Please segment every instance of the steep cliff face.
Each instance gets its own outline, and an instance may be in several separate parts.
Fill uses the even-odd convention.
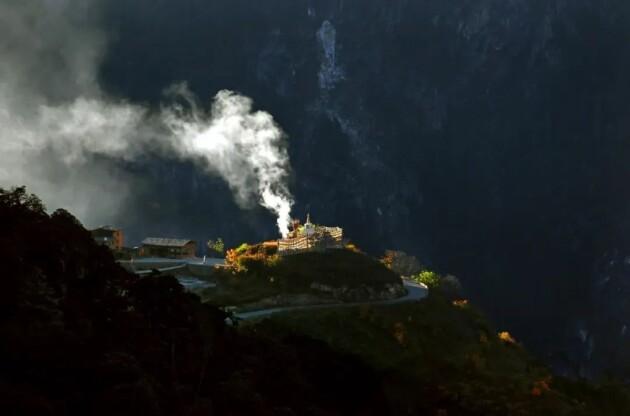
[[[612,373],[628,375],[630,356],[630,258],[627,247],[623,248],[618,247],[602,256],[593,269],[590,296],[585,302],[586,307],[584,312],[575,316],[572,324],[566,328],[567,338],[572,341],[566,345],[566,349],[556,356],[553,361],[558,371],[567,374],[576,373],[585,378],[600,376],[603,369],[607,369],[613,365],[619,367]]]
[[[593,269],[604,254],[624,245],[630,221],[626,184],[630,178],[630,106],[626,97],[630,96],[630,4],[620,0],[514,0],[444,1],[276,0],[252,3],[243,0],[170,2],[165,0],[127,2],[111,1],[107,22],[114,37],[101,76],[112,91],[121,91],[137,100],[158,102],[162,88],[175,80],[187,80],[198,94],[208,97],[221,88],[231,88],[252,96],[260,107],[272,112],[290,136],[297,214],[309,209],[318,221],[341,224],[361,246],[374,251],[395,247],[418,255],[426,263],[455,274],[500,325],[515,329],[520,338],[550,357],[570,357],[569,373],[595,362],[572,352],[581,343],[582,323],[602,311],[593,304]],[[196,173],[191,167],[148,162],[149,177],[142,217],[127,216],[134,235],[156,226],[201,237],[214,233],[234,242],[244,234],[253,240],[273,234],[273,222],[262,213],[242,213],[236,210],[225,187]],[[604,356],[592,370],[594,374],[610,364]],[[172,216],[182,218],[174,230]]]

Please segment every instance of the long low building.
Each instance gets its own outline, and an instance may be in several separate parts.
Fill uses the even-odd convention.
[[[162,238],[146,238],[142,243],[140,250],[140,256],[145,257],[178,258],[178,259],[191,258],[195,257],[197,249],[197,244],[195,241],[186,239]]]

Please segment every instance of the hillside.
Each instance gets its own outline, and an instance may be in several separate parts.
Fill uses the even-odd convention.
[[[395,298],[404,294],[401,278],[378,261],[356,250],[346,248],[317,252],[309,252],[285,256],[278,256],[274,249],[266,248],[263,244],[250,245],[244,244],[228,252],[226,260],[229,267],[218,270],[215,274],[219,286],[215,289],[209,289],[202,292],[202,299],[218,306],[235,306],[248,309],[260,307],[264,304],[276,306],[299,302],[305,303],[352,302]]]
[[[237,328],[225,326],[226,314],[188,293],[171,277],[135,277],[117,265],[108,251],[94,244],[89,234],[73,216],[63,210],[48,215],[37,198],[19,189],[11,191],[0,190],[0,259],[3,263],[0,327],[0,413],[10,415],[384,415],[415,414],[444,415],[620,415],[630,408],[629,392],[616,385],[595,386],[555,378],[507,335],[498,337],[482,316],[466,303],[450,303],[434,291],[427,301],[416,305],[376,308],[357,308],[305,314],[286,315]]]
[[[259,106],[274,115],[290,137],[290,155],[294,173],[295,212],[311,211],[320,221],[338,223],[370,253],[395,247],[418,256],[424,263],[458,276],[479,305],[498,322],[513,327],[526,344],[571,374],[602,374],[611,371],[630,378],[630,339],[621,330],[630,320],[629,294],[630,267],[621,269],[630,252],[630,200],[626,191],[630,178],[630,99],[630,3],[626,0],[421,0],[272,0],[254,3],[248,0],[183,1],[110,0],[107,19],[114,40],[105,58],[103,76],[107,89],[124,92],[134,102],[160,103],[163,88],[175,80],[188,80],[194,92],[205,99],[220,89],[232,88],[251,96]],[[166,228],[176,216],[180,232],[200,240],[205,229],[224,237],[228,245],[266,237],[274,228],[264,213],[242,214],[231,201],[230,191],[212,178],[203,179],[192,169],[169,159],[147,161],[148,184],[137,191],[137,211],[120,213],[131,233],[139,238],[157,224]],[[605,268],[614,257],[617,280]],[[160,210],[151,207],[159,194]],[[580,340],[585,330],[590,340]],[[531,313],[524,322],[523,310]]]
[[[248,325],[247,329],[257,334],[300,334],[324,342],[336,351],[357,357],[380,375],[385,402],[390,414],[447,415],[624,415],[630,408],[628,392],[620,385],[595,386],[554,377],[542,363],[534,358],[507,332],[496,332],[477,310],[465,302],[449,302],[435,293],[425,301],[415,304],[320,311],[316,314],[299,312],[276,316],[265,322]]]

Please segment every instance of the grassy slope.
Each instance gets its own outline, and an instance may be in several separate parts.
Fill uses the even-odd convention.
[[[246,328],[257,332],[300,333],[325,342],[335,350],[356,356],[383,375],[383,387],[393,414],[432,412],[441,409],[450,415],[617,415],[623,409],[630,409],[630,400],[626,392],[612,386],[604,388],[553,378],[545,367],[530,357],[524,349],[517,344],[501,340],[479,313],[469,306],[455,306],[433,295],[427,300],[418,304],[381,307],[369,307],[286,314]]]
[[[335,287],[345,286],[356,287],[363,285],[368,285],[380,288],[389,283],[399,283],[400,279],[397,275],[377,261],[363,254],[347,250],[333,250],[326,252],[315,252],[283,257],[272,272],[288,281],[305,287],[314,282],[321,283]]]
[[[377,261],[363,254],[347,250],[331,250],[333,251],[306,253],[283,257],[273,257],[269,259],[247,259],[242,262],[243,270],[238,271],[228,270],[217,276],[220,286],[219,290],[205,290],[202,297],[207,301],[216,305],[240,305],[280,294],[311,293],[310,285],[315,282],[334,287],[346,286],[350,288],[354,288],[364,285],[379,289],[387,284],[400,283],[400,278],[394,273]]]

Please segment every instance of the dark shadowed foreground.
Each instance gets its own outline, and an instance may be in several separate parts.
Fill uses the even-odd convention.
[[[92,242],[90,235],[66,210],[48,215],[37,198],[19,189],[0,192],[0,258],[2,266],[0,301],[0,413],[8,415],[217,415],[359,415],[409,414],[452,415],[588,415],[623,414],[630,404],[627,391],[616,385],[597,386],[554,378],[506,334],[498,337],[481,316],[464,302],[452,303],[436,292],[419,304],[285,315],[238,329],[225,326],[225,312],[201,303],[198,297],[189,293],[172,277],[134,277],[116,264],[110,252]]]

